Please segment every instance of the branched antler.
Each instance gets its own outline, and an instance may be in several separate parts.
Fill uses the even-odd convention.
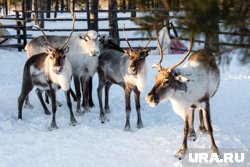
[[[182,60],[178,62],[178,63],[173,66],[169,68],[169,72],[170,72],[175,68],[183,63],[189,55],[191,53],[193,45],[193,33],[190,38],[190,43],[189,50],[188,51],[182,59]]]
[[[123,33],[126,41],[130,49],[133,51],[133,49],[130,44],[126,36],[125,31],[125,24],[123,28]]]
[[[33,13],[33,18],[35,22],[37,25],[38,26],[36,26],[32,24],[32,26],[41,31],[42,32],[46,43],[52,48],[54,48],[48,40],[46,35],[40,26],[36,15],[34,14]]]
[[[73,7],[70,8],[72,19],[72,30],[69,36],[64,43],[60,48],[61,49],[62,49],[66,46],[70,39],[74,31],[74,26],[76,17],[74,11],[73,12]]]
[[[158,46],[160,53],[160,58],[157,64],[155,64],[152,66],[153,68],[157,67],[159,72],[162,68],[161,64],[163,59],[163,54],[162,45],[159,40],[158,33],[157,29],[156,31],[156,38]]]

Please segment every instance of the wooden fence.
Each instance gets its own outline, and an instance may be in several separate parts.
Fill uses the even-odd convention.
[[[15,11],[15,15],[7,17],[1,17],[0,20],[9,21],[13,21],[15,24],[7,24],[0,26],[0,28],[4,28],[8,30],[13,30],[11,31],[16,33],[11,35],[6,36],[2,36],[2,38],[7,39],[13,39],[17,41],[11,44],[6,45],[0,44],[0,48],[6,47],[17,48],[19,52],[23,50],[28,40],[29,40],[35,37],[31,35],[34,31],[39,31],[31,26],[29,23],[32,21],[30,18],[26,18],[27,13],[31,13],[36,11]],[[44,21],[45,23],[45,28],[43,28],[43,32],[53,32],[55,35],[59,32],[64,32],[71,31],[71,28],[47,28],[46,23],[59,21],[62,22],[71,21],[71,17],[67,18],[46,18],[38,19],[38,21]],[[246,48],[250,48],[250,44],[240,44],[225,42],[219,42],[218,44],[224,46],[239,47]],[[85,22],[89,24],[90,20],[87,16],[88,16],[90,11],[86,10],[79,10],[74,13],[85,13],[87,18],[76,18],[76,22]],[[250,34],[241,34],[229,32],[223,32],[219,31],[221,32],[216,32],[220,35],[231,36],[250,36]],[[128,37],[129,41],[147,41],[149,37],[138,36],[140,37]],[[138,27],[125,28],[125,32],[132,31],[141,34],[142,28]],[[97,32],[102,33],[108,34],[110,30],[109,28],[104,28],[100,23]],[[87,31],[89,26],[78,28],[73,29],[76,32],[83,32]],[[127,20],[131,21],[132,17],[117,17],[118,24],[120,21],[127,21]],[[118,10],[115,12],[128,13],[141,12],[136,10]],[[112,18],[105,17],[107,18],[98,18],[98,22],[107,21]],[[203,40],[196,39],[194,42],[202,44],[206,42]],[[95,12],[102,13],[108,13],[108,10],[99,10]],[[190,39],[183,37],[178,37],[179,40],[187,41]],[[118,41],[125,41],[125,38],[121,35]],[[116,31],[123,32],[123,27],[119,27]],[[177,31],[183,29],[183,27],[176,27]],[[69,11],[63,11],[63,13],[69,13]],[[168,16],[170,20],[174,16],[169,16]],[[45,15],[48,11],[43,11]],[[156,45],[151,47],[151,49],[156,47]],[[56,11],[49,11],[51,13]]]

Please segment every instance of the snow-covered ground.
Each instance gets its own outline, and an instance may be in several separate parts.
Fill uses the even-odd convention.
[[[97,81],[97,76],[94,77],[94,99],[96,106],[88,113],[81,117],[77,117],[79,125],[73,127],[69,126],[69,113],[67,108],[65,99],[61,91],[58,92],[58,98],[65,104],[57,110],[57,122],[60,129],[52,131],[47,130],[51,120],[51,116],[44,115],[42,108],[34,91],[31,94],[31,101],[35,108],[31,110],[24,109],[23,114],[23,121],[17,121],[17,99],[19,95],[21,86],[23,66],[26,60],[25,52],[0,50],[0,74],[1,78],[0,89],[0,167],[55,166],[67,167],[72,166],[77,167],[84,166],[88,167],[103,166],[115,167],[119,166],[130,167],[152,167],[181,166],[181,162],[174,157],[175,152],[181,143],[183,135],[183,121],[173,112],[169,101],[154,108],[150,108],[144,100],[146,94],[152,86],[156,70],[149,67],[159,58],[154,56],[147,57],[148,67],[147,90],[141,95],[142,109],[142,117],[145,128],[139,130],[135,128],[136,122],[136,112],[134,106],[132,110],[131,123],[133,132],[124,132],[123,129],[125,123],[124,96],[123,90],[117,86],[111,87],[111,97],[110,102],[112,111],[109,115],[110,122],[102,125],[98,119],[99,113],[96,91]],[[250,73],[249,66],[240,67],[236,62],[230,68],[229,72],[222,73],[220,86],[217,93],[211,102],[212,118],[215,139],[219,148],[246,148],[250,146],[249,122],[250,116],[249,110],[250,106],[249,100],[250,98]],[[189,148],[206,148],[210,147],[208,136],[200,136],[196,142],[189,142]],[[177,55],[169,55],[163,60],[172,63],[181,57]],[[197,119],[195,124],[197,129]],[[76,108],[75,102],[73,107]]]
[[[58,99],[65,104],[57,109],[57,123],[60,129],[52,131],[47,131],[51,120],[51,116],[44,115],[42,107],[33,89],[29,99],[34,106],[33,110],[23,109],[23,121],[17,121],[17,99],[21,90],[22,72],[26,59],[25,52],[21,52],[4,50],[0,50],[0,167],[25,167],[29,166],[44,167],[52,166],[67,167],[151,167],[165,167],[182,166],[182,162],[174,157],[175,153],[182,142],[183,134],[183,120],[172,111],[171,104],[168,102],[161,104],[154,108],[149,107],[144,100],[146,95],[154,84],[154,77],[157,70],[150,67],[159,60],[157,56],[149,56],[147,59],[148,69],[147,86],[145,92],[141,94],[142,114],[142,119],[145,127],[141,129],[136,129],[136,113],[134,103],[132,103],[131,124],[133,132],[124,132],[123,130],[125,123],[125,109],[124,94],[122,88],[118,86],[112,86],[110,93],[111,94],[110,101],[111,112],[108,116],[110,121],[102,125],[99,120],[99,108],[96,94],[97,82],[97,76],[95,75],[94,80],[93,97],[96,106],[90,112],[80,117],[75,117],[80,124],[74,127],[69,126],[69,113],[62,90],[58,92]],[[211,101],[212,121],[214,132],[215,140],[219,148],[250,148],[250,133],[249,135],[250,119],[250,69],[249,65],[243,66],[234,61],[226,72],[222,72],[220,86],[218,91]],[[209,138],[206,136],[199,136],[197,141],[193,142],[189,142],[189,148],[210,148]],[[180,59],[181,55],[167,55],[164,59],[165,65],[172,64]],[[196,119],[195,128],[198,128]],[[72,107],[76,108],[75,102]]]

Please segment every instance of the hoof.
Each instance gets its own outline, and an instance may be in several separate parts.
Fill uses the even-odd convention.
[[[90,109],[89,108],[85,108],[83,112],[85,113],[89,113],[90,111]]]
[[[105,111],[105,113],[111,113],[110,109],[106,108]]]
[[[140,129],[143,128],[143,124],[141,123],[137,123],[137,124],[136,128]]]
[[[33,109],[35,107],[33,105],[29,104],[24,104],[24,108],[29,109]]]
[[[84,114],[84,112],[80,112],[78,111],[74,114],[77,116],[83,116]]]
[[[71,126],[75,126],[78,125],[78,122],[76,121],[72,121],[68,124]]]
[[[44,111],[45,114],[47,115],[51,115],[51,112],[47,110],[48,111]]]
[[[50,131],[54,130],[59,129],[57,125],[55,124],[57,123],[51,123],[50,127],[47,129]]]
[[[182,145],[181,147],[177,152],[175,156],[177,158],[180,160],[184,159],[185,156],[187,151],[187,148],[184,148]]]
[[[188,135],[188,140],[191,141],[196,141],[197,139],[197,137],[195,131],[191,131]]]
[[[95,107],[94,103],[93,102],[89,104],[90,109],[91,108]]]
[[[108,120],[107,116],[100,116],[99,118],[102,124],[104,124],[106,121],[109,122],[109,118]]]
[[[130,126],[125,126],[124,131],[128,132],[132,132],[132,130]]]
[[[208,132],[206,128],[204,127],[199,127],[199,129],[198,130],[201,135],[209,134],[208,133]]]

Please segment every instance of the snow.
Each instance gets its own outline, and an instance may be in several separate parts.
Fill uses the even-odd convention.
[[[33,90],[31,94],[30,99],[35,108],[32,110],[23,109],[23,121],[17,121],[17,99],[20,92],[22,77],[22,72],[26,57],[25,52],[0,50],[0,72],[1,80],[0,93],[1,91],[0,100],[1,104],[0,109],[0,157],[1,167],[24,166],[35,166],[39,167],[48,166],[75,166],[73,167],[84,166],[92,167],[97,166],[105,166],[114,167],[119,166],[150,167],[181,166],[181,162],[174,157],[175,152],[181,143],[183,135],[183,121],[173,112],[169,101],[154,108],[150,108],[144,100],[147,93],[153,85],[153,79],[157,69],[148,69],[147,87],[145,93],[141,95],[142,111],[142,119],[145,127],[142,129],[136,129],[136,111],[132,106],[131,121],[133,132],[124,132],[123,129],[125,122],[125,110],[123,92],[122,88],[115,86],[111,86],[111,97],[110,102],[111,112],[108,116],[110,121],[105,124],[101,124],[99,120],[99,108],[96,94],[97,76],[94,77],[94,83],[93,96],[96,107],[81,117],[77,117],[79,124],[74,127],[69,126],[69,112],[66,106],[66,101],[61,90],[58,93],[58,98],[65,104],[57,109],[57,122],[59,129],[51,132],[47,129],[51,121],[51,117],[44,114],[42,108]],[[250,127],[250,121],[249,104],[246,100],[250,98],[249,88],[250,74],[246,67],[241,67],[236,65],[232,66],[229,73],[222,73],[220,88],[211,102],[212,120],[216,142],[219,148],[242,148],[249,147],[250,137],[248,127]],[[206,148],[210,147],[208,136],[200,136],[196,142],[189,142],[189,148]],[[168,55],[168,64],[172,63],[181,57],[178,55]],[[147,57],[148,66],[154,64],[158,57],[154,56]],[[194,127],[198,128],[197,119]],[[74,109],[77,107],[74,102]],[[237,69],[240,75],[236,73]],[[247,73],[243,73],[244,69]]]
[[[110,106],[111,112],[108,116],[109,122],[102,124],[99,119],[99,107],[96,93],[97,83],[97,75],[94,76],[93,98],[96,106],[83,116],[76,117],[79,124],[75,127],[69,126],[69,113],[64,95],[61,90],[57,92],[58,98],[64,105],[58,108],[56,118],[59,129],[52,131],[47,131],[52,117],[44,114],[40,103],[33,89],[30,95],[30,101],[34,106],[34,110],[23,109],[23,121],[17,120],[17,99],[21,91],[22,75],[22,71],[26,60],[26,56],[25,52],[18,52],[15,50],[0,50],[0,142],[0,167],[25,167],[29,166],[44,167],[55,166],[66,167],[70,166],[75,167],[94,167],[99,166],[118,167],[165,167],[182,166],[182,162],[174,157],[175,153],[182,142],[183,136],[183,120],[173,112],[169,101],[152,108],[144,100],[146,95],[150,90],[154,83],[154,77],[157,71],[156,69],[150,67],[158,61],[158,56],[148,56],[147,61],[148,67],[147,84],[145,92],[141,94],[142,116],[142,120],[144,124],[144,128],[140,129],[136,129],[136,121],[137,119],[134,102],[132,102],[131,123],[133,131],[129,132],[123,131],[125,123],[125,106],[123,89],[115,85],[111,87],[110,94]],[[226,73],[221,66],[221,83],[218,91],[211,101],[212,123],[214,130],[214,135],[216,143],[219,148],[250,148],[250,136],[249,132],[250,122],[249,102],[250,96],[250,71],[249,65],[242,66],[234,60]],[[209,138],[206,134],[205,136],[198,136],[198,140],[194,142],[188,141],[188,148],[210,148]],[[180,59],[182,55],[168,55],[164,57],[164,66],[172,64]],[[195,128],[198,129],[197,112],[195,115]],[[74,112],[77,104],[73,102]]]

